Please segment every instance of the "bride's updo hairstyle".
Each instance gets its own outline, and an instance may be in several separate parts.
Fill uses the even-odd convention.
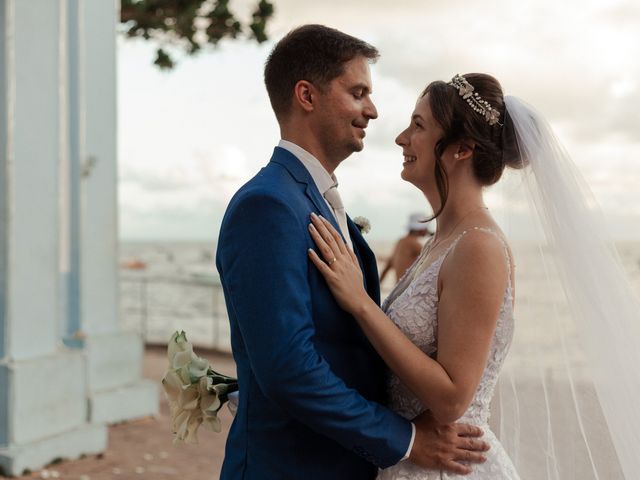
[[[487,74],[471,73],[462,76],[473,88],[473,94],[477,93],[481,99],[488,103],[498,116],[496,121],[489,121],[486,115],[478,111],[460,94],[460,90],[450,83],[435,81],[429,84],[422,93],[421,98],[429,93],[429,102],[433,117],[443,130],[443,137],[435,144],[435,178],[441,201],[440,207],[433,218],[437,217],[442,211],[447,201],[449,189],[447,174],[442,164],[442,155],[447,147],[454,143],[467,141],[474,144],[472,160],[473,172],[480,184],[486,186],[496,183],[501,177],[505,167],[522,168],[525,164],[518,151],[512,123],[505,111],[504,98],[500,83],[493,77]]]

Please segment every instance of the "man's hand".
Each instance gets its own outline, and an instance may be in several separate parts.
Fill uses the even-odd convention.
[[[490,448],[487,443],[479,439],[484,434],[481,429],[473,425],[459,424],[444,425],[437,423],[429,411],[427,411],[412,420],[416,428],[416,434],[413,446],[408,459],[417,465],[429,469],[441,470],[464,475],[471,473],[472,469],[468,465],[461,463],[482,463],[487,459],[479,452],[485,452]]]

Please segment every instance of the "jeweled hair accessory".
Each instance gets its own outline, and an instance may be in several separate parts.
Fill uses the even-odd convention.
[[[464,76],[456,74],[449,83],[457,89],[459,94],[471,107],[474,111],[481,114],[490,125],[498,124],[502,126],[499,122],[500,112],[492,106],[489,102],[485,100],[476,92],[474,92],[474,87],[468,82]]]

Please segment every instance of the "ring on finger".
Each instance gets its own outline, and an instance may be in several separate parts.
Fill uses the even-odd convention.
[[[332,259],[328,262],[327,262],[329,266],[330,266],[337,261],[337,258],[336,257],[332,257],[334,258]]]

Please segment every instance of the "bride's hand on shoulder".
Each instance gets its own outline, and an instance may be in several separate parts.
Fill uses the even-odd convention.
[[[327,220],[312,213],[309,227],[309,232],[317,247],[321,257],[311,248],[308,253],[310,259],[318,269],[325,279],[337,302],[344,310],[353,314],[371,300],[364,289],[363,276],[356,255],[344,242],[341,236]]]

